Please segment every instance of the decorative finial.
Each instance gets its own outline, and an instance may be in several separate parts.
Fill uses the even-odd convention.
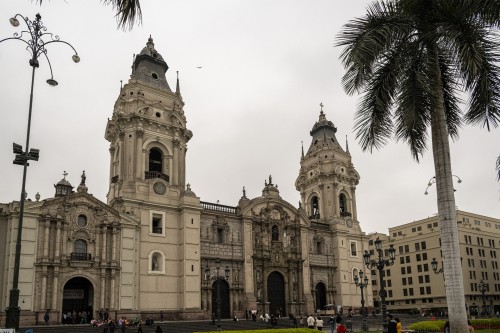
[[[347,134],[346,136],[346,152],[349,153],[349,149],[348,145]]]
[[[246,197],[246,190],[244,185],[243,188],[243,197]]]
[[[86,179],[85,170],[84,170],[81,176],[81,181],[80,185],[85,186],[85,183]]]
[[[35,196],[36,201],[38,202],[39,201],[41,196],[40,195],[38,191]]]
[[[301,152],[301,157],[304,158],[304,149],[303,142],[301,139],[301,147],[302,145]]]
[[[179,75],[179,71],[176,71],[177,75],[176,91],[176,94],[179,95],[180,93]]]
[[[272,177],[270,174],[269,176],[269,185],[273,185],[272,181]]]
[[[324,106],[322,102],[319,104],[321,108],[320,111],[322,114],[323,112],[323,106]]]
[[[63,179],[65,179],[68,174],[65,170],[63,173]]]
[[[120,80],[120,92],[123,88],[123,80]]]

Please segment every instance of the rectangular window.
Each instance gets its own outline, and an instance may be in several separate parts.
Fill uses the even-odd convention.
[[[410,256],[406,256],[406,263],[410,263],[411,261],[410,260]]]
[[[411,274],[411,266],[408,266],[407,269],[407,274]]]
[[[422,250],[426,250],[426,242],[424,241],[422,242],[421,243],[421,248]]]
[[[425,277],[425,283],[430,283],[430,276],[428,275],[423,276]]]
[[[405,253],[406,253],[410,252],[409,247],[409,245],[405,245]]]
[[[429,270],[428,265],[426,262],[423,266],[424,272],[427,272]]]
[[[422,272],[422,265],[418,264],[420,265],[417,265],[417,272],[420,272],[418,273]]]
[[[412,277],[408,277],[408,285],[412,285]]]
[[[386,276],[389,277],[391,276],[391,272],[390,269],[387,269],[386,272]]]
[[[406,285],[407,283],[407,279],[406,278],[402,278],[402,285]]]
[[[424,287],[420,287],[419,289],[420,293],[420,295],[425,295],[425,288]]]
[[[423,276],[418,276],[419,283],[422,284],[423,282]]]
[[[417,262],[421,261],[421,255],[420,254],[416,254],[416,258]]]
[[[430,295],[431,293],[431,287],[430,286],[426,286],[426,294]]]
[[[423,253],[422,255],[422,259],[425,260],[429,259],[428,258],[427,253]]]
[[[409,295],[411,296],[415,295],[414,294],[413,288],[409,288]]]
[[[408,296],[408,292],[407,289],[403,289],[403,294],[404,296]]]
[[[406,274],[406,270],[405,267],[401,267],[401,273],[402,275]]]
[[[420,244],[419,243],[415,243],[415,251],[419,251],[420,249]]]
[[[404,264],[405,262],[404,263],[404,258],[402,255],[400,258],[400,264]]]
[[[350,241],[350,247],[351,257],[356,257],[357,255],[357,243],[354,241]]]
[[[166,213],[162,212],[151,211],[150,214],[150,229],[149,233],[150,235],[159,236],[165,236],[165,214]]]
[[[399,254],[402,254],[403,252],[403,246],[399,246]]]

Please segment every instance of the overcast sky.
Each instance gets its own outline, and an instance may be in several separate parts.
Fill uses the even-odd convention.
[[[42,58],[36,76],[30,147],[40,149],[40,161],[30,163],[27,180],[28,197],[33,199],[38,191],[43,198],[54,196],[54,185],[62,178],[63,171],[69,172],[67,178],[76,188],[82,171],[86,170],[89,193],[106,202],[109,172],[109,144],[104,138],[105,127],[120,89],[120,80],[126,83],[130,75],[133,54],[140,52],[151,33],[156,47],[170,67],[167,76],[170,86],[175,88],[175,72],[179,71],[187,126],[195,134],[188,144],[187,161],[187,180],[201,200],[236,206],[245,185],[249,198],[260,196],[266,179],[270,174],[278,185],[282,198],[298,207],[299,195],[294,186],[300,166],[301,140],[306,150],[312,141],[309,132],[318,119],[321,102],[327,118],[338,128],[337,137],[344,147],[347,135],[353,162],[361,177],[357,190],[358,218],[365,232],[387,232],[387,228],[431,216],[437,213],[435,185],[424,195],[428,181],[434,174],[432,151],[428,151],[418,164],[413,160],[405,143],[392,141],[380,151],[362,152],[354,138],[353,119],[359,96],[346,96],[340,84],[344,71],[339,60],[340,49],[334,47],[336,34],[349,19],[364,15],[367,1],[326,1],[270,0],[235,1],[143,0],[143,24],[125,32],[117,29],[112,8],[102,6],[99,0],[50,0],[39,6],[28,0],[3,0],[0,6],[0,40],[21,30],[9,25],[9,18],[18,12],[32,19],[39,11],[48,30],[74,46],[82,57],[79,65],[71,62],[72,50],[63,44],[52,44],[47,47],[55,78],[60,86],[50,87],[44,82],[51,76],[46,60]],[[0,202],[19,201],[23,167],[13,164],[12,141],[25,146],[31,71],[25,46],[18,41],[0,42],[0,114]],[[453,173],[464,181],[456,185],[456,203],[459,209],[500,219],[500,187],[495,178],[495,162],[500,150],[500,129],[488,130],[464,125],[459,140],[451,145]]]

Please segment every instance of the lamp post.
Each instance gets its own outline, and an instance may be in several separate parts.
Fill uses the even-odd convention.
[[[376,267],[379,272],[379,277],[380,289],[379,294],[381,299],[382,307],[383,333],[388,333],[387,312],[387,308],[385,299],[386,297],[386,292],[384,284],[384,269],[386,266],[390,266],[394,264],[395,258],[395,250],[392,244],[389,247],[388,252],[389,258],[383,258],[382,242],[378,237],[375,242],[375,247],[378,254],[378,259],[371,259],[371,255],[366,249],[363,256],[365,265],[370,269]]]
[[[210,269],[207,264],[205,271],[205,278],[207,282],[213,280],[217,282],[216,287],[217,317],[217,330],[220,331],[221,329],[221,299],[220,294],[221,284],[221,280],[229,280],[229,275],[230,271],[229,266],[226,266],[225,271],[224,269],[225,275],[223,276],[219,275],[221,267],[219,257],[216,260],[216,276],[210,276]]]
[[[426,189],[424,193],[426,195],[428,195],[428,188],[432,186],[432,184],[436,183],[436,179],[434,175],[429,181],[427,185]],[[457,183],[459,184],[463,181],[456,175],[451,175],[457,179]],[[454,191],[456,191],[455,188]]]
[[[367,333],[368,329],[366,321],[366,316],[367,312],[365,307],[365,303],[363,289],[367,287],[369,282],[369,280],[367,276],[361,271],[359,273],[359,278],[357,274],[354,278],[354,282],[356,286],[360,288],[361,294],[361,299],[362,331]]]
[[[482,295],[483,308],[482,313],[483,316],[486,316],[487,312],[486,311],[486,302],[485,293],[487,290],[487,285],[483,280],[479,280],[481,281],[478,284],[478,288]]]
[[[437,263],[436,258],[433,258],[431,262],[431,265],[432,269],[436,275],[437,274],[444,273],[444,270],[442,266],[438,271],[438,261]]]
[[[29,149],[29,144],[31,124],[35,71],[39,66],[39,62],[38,58],[43,55],[46,59],[51,73],[51,78],[46,81],[50,86],[55,86],[59,83],[54,79],[51,64],[47,54],[46,46],[53,43],[62,43],[71,47],[75,53],[72,58],[75,63],[79,62],[80,58],[72,45],[64,41],[59,40],[59,36],[46,32],[47,28],[42,23],[40,14],[37,14],[35,20],[31,21],[26,17],[17,14],[9,20],[12,26],[17,27],[21,24],[19,18],[26,24],[27,30],[23,30],[20,34],[16,32],[12,37],[7,38],[0,40],[0,43],[9,40],[15,40],[20,41],[26,44],[26,48],[31,56],[29,64],[32,68],[31,83],[26,141],[24,152],[22,146],[15,143],[13,145],[13,151],[15,155],[14,164],[23,165],[23,174],[20,200],[19,217],[15,252],[14,273],[12,283],[12,288],[9,295],[9,304],[6,310],[6,328],[14,328],[17,332],[19,328],[20,311],[19,304],[19,291],[18,287],[20,263],[22,233],[24,209],[24,202],[26,198],[26,194],[25,190],[28,161],[31,160],[37,161],[39,157],[39,149]],[[50,40],[44,42],[43,38],[49,38]]]

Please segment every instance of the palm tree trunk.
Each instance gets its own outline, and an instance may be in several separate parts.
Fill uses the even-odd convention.
[[[443,260],[445,282],[445,286],[451,332],[456,333],[468,333],[467,316],[465,304],[464,286],[463,282],[456,212],[450,154],[449,137],[445,119],[444,104],[439,63],[437,56],[437,50],[435,48],[435,61],[436,85],[433,90],[435,94],[435,104],[431,117],[431,126],[432,146],[434,161],[437,195],[438,213],[440,220],[441,245]]]

